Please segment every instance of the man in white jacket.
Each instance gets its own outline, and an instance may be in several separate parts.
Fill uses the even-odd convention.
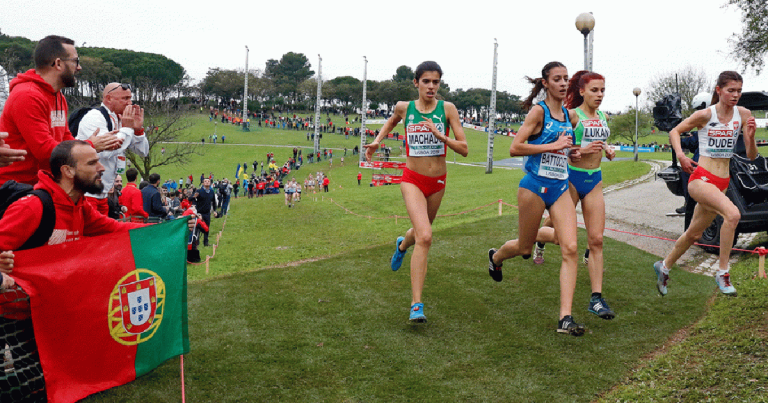
[[[76,138],[80,140],[86,140],[93,135],[96,129],[100,129],[98,135],[113,135],[122,140],[121,148],[111,151],[103,151],[98,154],[100,162],[105,168],[102,178],[104,189],[100,194],[86,194],[86,199],[104,215],[108,213],[107,195],[114,183],[114,178],[125,171],[126,163],[125,151],[129,149],[141,156],[147,156],[149,149],[149,145],[144,133],[143,125],[144,117],[144,110],[136,105],[132,105],[130,84],[111,83],[104,87],[101,106],[105,109],[110,119],[108,123],[103,112],[98,108],[90,110],[81,120]]]

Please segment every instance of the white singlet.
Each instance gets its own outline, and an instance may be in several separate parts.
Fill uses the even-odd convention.
[[[737,105],[734,107],[732,119],[727,123],[723,124],[719,121],[715,105],[710,107],[711,113],[711,117],[708,123],[698,131],[700,156],[715,158],[731,158],[733,153],[737,138],[741,133],[741,116]]]

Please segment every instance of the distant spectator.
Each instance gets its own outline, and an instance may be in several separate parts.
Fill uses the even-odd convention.
[[[152,173],[149,177],[149,184],[142,191],[143,205],[144,211],[148,214],[150,218],[157,218],[161,219],[167,216],[167,210],[163,204],[161,195],[158,188],[160,183],[160,175],[156,173]]]

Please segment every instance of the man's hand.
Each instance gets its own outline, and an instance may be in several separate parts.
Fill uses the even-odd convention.
[[[16,284],[15,283],[14,279],[7,275],[1,275],[2,277],[2,284],[0,284],[0,289],[7,289],[12,287]]]
[[[129,127],[137,131],[143,129],[144,117],[144,109],[136,105],[129,105],[125,107],[125,109],[120,117],[122,125],[125,127]]]
[[[5,273],[3,274],[8,274],[12,273],[14,265],[14,259],[15,257],[12,251],[4,251],[0,253],[0,272]]]
[[[11,149],[9,145],[4,142],[4,139],[8,137],[8,132],[0,132],[0,167],[8,166],[14,162],[23,161],[26,154],[26,150],[19,150]]]
[[[101,129],[97,129],[89,139],[93,145],[96,151],[99,152],[106,150],[114,150],[120,148],[122,141],[114,135],[119,131],[115,130],[104,135],[98,135],[100,130]]]
[[[198,217],[194,215],[190,215],[189,217],[188,215],[188,227],[190,231],[190,232],[194,231]]]

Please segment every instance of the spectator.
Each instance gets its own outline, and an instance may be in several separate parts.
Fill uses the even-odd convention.
[[[329,192],[329,188],[328,188],[330,181],[328,177],[327,176],[323,178],[323,182],[322,182],[324,190],[324,192]]]
[[[86,237],[124,231],[143,226],[143,224],[117,222],[99,213],[83,197],[85,192],[100,192],[102,187],[101,178],[104,169],[95,150],[87,143],[80,141],[65,141],[60,143],[51,150],[51,156],[45,165],[51,167],[53,173],[40,170],[35,188],[44,190],[52,197],[55,214],[52,231],[47,238],[47,244],[52,245],[78,240],[81,236]],[[20,250],[43,223],[44,208],[40,198],[32,196],[20,199],[8,207],[0,222],[0,270],[3,274],[2,285],[5,287],[13,284],[12,278],[5,275],[12,274],[14,267],[13,251]],[[42,375],[42,371],[34,342],[31,314],[27,311],[17,313],[21,316],[10,325],[11,319],[2,318],[3,329],[7,329],[6,325],[14,328],[13,338],[16,342],[8,340],[10,356],[17,371],[23,369],[27,376]],[[0,345],[6,346],[6,333],[0,335]],[[33,390],[37,388],[35,384],[22,385]],[[16,390],[21,396],[26,395],[28,391]],[[7,396],[4,389],[2,396]]]
[[[163,204],[161,195],[158,187],[160,183],[160,175],[156,173],[149,174],[149,185],[142,189],[143,209],[149,216],[149,218],[156,218],[161,219],[165,218],[167,214],[167,210]]]
[[[138,175],[138,171],[134,168],[129,168],[126,172],[126,177],[127,183],[120,196],[119,199],[121,205],[126,206],[127,210],[126,214],[134,221],[138,221],[139,217],[142,222],[149,216],[143,209],[143,199],[141,191],[137,187],[136,182]]]
[[[122,187],[122,178],[119,174],[114,178],[114,183],[107,196],[108,211],[107,217],[114,219],[120,219],[125,212],[127,212],[127,208],[119,203],[119,199]]]
[[[219,193],[220,197],[219,197],[221,208],[219,215],[220,216],[226,215],[228,210],[231,194],[232,186],[229,182],[228,179],[224,178],[218,187],[219,189]]]
[[[144,109],[132,105],[131,96],[131,90],[129,84],[110,83],[103,90],[101,107],[89,111],[81,120],[76,138],[80,140],[89,140],[98,128],[100,136],[111,136],[109,128],[118,131],[113,135],[122,141],[120,148],[112,151],[103,151],[99,153],[100,163],[105,167],[104,180],[104,191],[99,194],[86,194],[87,200],[96,207],[99,212],[106,214],[108,210],[107,195],[111,190],[114,178],[125,169],[125,152],[128,148],[142,157],[148,155],[149,144],[144,134],[143,124],[144,118]],[[101,108],[106,112],[110,122],[106,120]]]
[[[362,174],[361,172],[358,172],[357,178],[358,184],[359,185],[361,184]]]
[[[71,39],[58,36],[48,36],[39,41],[34,52],[35,68],[18,75],[10,84],[10,94],[0,117],[0,132],[7,132],[8,136],[5,142],[9,148],[25,152],[15,152],[15,163],[0,167],[0,184],[12,179],[20,183],[35,184],[39,178],[38,173],[40,169],[50,170],[49,161],[52,151],[61,141],[74,139],[67,126],[68,107],[65,97],[60,93],[61,89],[75,86],[75,73],[81,69],[77,52]],[[119,148],[119,139],[113,136],[99,136],[91,142],[96,151]],[[26,155],[23,160],[17,160],[21,155]],[[3,154],[7,155],[10,151],[4,150]]]
[[[194,194],[195,202],[198,212],[202,217],[206,225],[210,227],[210,218],[212,211],[216,211],[216,204],[215,193],[211,186],[211,179],[205,178],[202,182],[203,186]],[[204,246],[209,246],[208,239],[208,233],[204,232]]]

